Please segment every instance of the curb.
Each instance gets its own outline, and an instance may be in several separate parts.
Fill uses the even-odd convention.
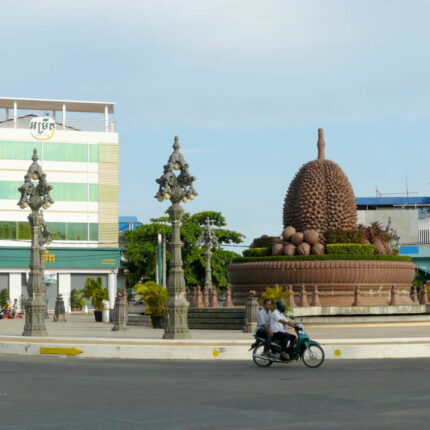
[[[168,360],[251,360],[251,354],[248,350],[253,340],[170,340],[112,339],[88,338],[43,338],[15,336],[1,336],[0,341],[0,354],[5,355],[42,356],[64,356],[73,355],[77,358],[94,358]],[[417,358],[430,357],[430,338],[390,338],[376,339],[331,339],[319,340],[325,352],[326,359],[372,359],[395,358]]]

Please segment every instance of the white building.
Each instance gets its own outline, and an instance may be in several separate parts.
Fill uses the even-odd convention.
[[[396,232],[399,237],[400,255],[410,255],[419,269],[424,272],[430,274],[430,197],[364,197],[356,199],[358,223],[368,225],[377,220],[383,227],[387,226],[389,220],[391,226]]]
[[[64,294],[66,309],[70,306],[70,293],[73,288],[81,289],[87,278],[100,276],[104,285],[108,287],[110,303],[112,309],[117,286],[117,275],[120,262],[120,251],[118,247],[118,177],[119,145],[115,122],[109,116],[114,113],[115,103],[58,100],[8,98],[0,98],[0,290],[8,287],[11,300],[26,295],[26,280],[28,276],[30,233],[28,221],[29,208],[22,210],[17,205],[20,195],[17,189],[22,183],[31,161],[33,149],[37,149],[39,161],[53,189],[51,196],[55,203],[44,212],[44,217],[52,234],[53,242],[49,247],[45,260],[45,271],[47,286],[48,307],[53,309],[57,292]],[[56,124],[49,133],[30,128],[30,123],[40,121],[33,118],[49,116]]]

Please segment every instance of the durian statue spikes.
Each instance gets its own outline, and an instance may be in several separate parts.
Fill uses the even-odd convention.
[[[339,166],[332,161],[325,159],[325,145],[323,129],[318,129],[318,158],[302,166],[291,183],[284,201],[283,218],[284,227],[292,226],[298,231],[305,231],[311,229],[318,230],[322,236],[328,231],[338,230],[343,231],[356,228],[357,219],[355,198],[352,187],[347,177]]]

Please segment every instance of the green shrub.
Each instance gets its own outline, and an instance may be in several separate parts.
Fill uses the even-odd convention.
[[[262,248],[250,248],[243,251],[243,256],[246,257],[256,257],[271,256],[271,247],[266,247]]]
[[[326,244],[337,244],[346,243],[361,244],[364,238],[364,233],[360,230],[350,230],[348,231],[328,231],[325,235],[325,240]]]
[[[374,245],[368,244],[343,243],[342,243],[340,244],[329,244],[326,246],[327,254],[336,255],[374,255]]]
[[[277,243],[280,239],[276,236],[272,236],[264,235],[262,236],[254,239],[250,246],[250,248],[261,248],[270,247],[275,243]]]
[[[82,308],[84,305],[84,301],[80,296],[80,294],[78,290],[76,289],[72,289],[71,292],[71,299],[70,297],[71,304],[71,308],[78,309],[82,309]]]
[[[394,255],[398,255],[399,253],[399,249],[397,248],[393,248],[392,251],[393,256]]]
[[[249,257],[240,257],[234,260],[233,259],[233,263],[252,262],[267,261],[307,261],[330,260],[339,260],[384,261],[390,261],[413,262],[412,258],[408,256],[388,255],[344,255],[326,254],[324,255],[293,256]]]

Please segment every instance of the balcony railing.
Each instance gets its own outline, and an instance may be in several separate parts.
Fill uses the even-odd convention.
[[[107,132],[116,132],[117,126],[115,121],[111,120],[95,119],[67,118],[66,122],[64,125],[60,119],[56,121],[56,130],[73,131],[84,131]],[[6,128],[29,129],[31,119],[35,117],[35,115],[29,115],[18,117],[15,122],[13,118],[6,118],[5,115],[0,115],[0,128]]]

